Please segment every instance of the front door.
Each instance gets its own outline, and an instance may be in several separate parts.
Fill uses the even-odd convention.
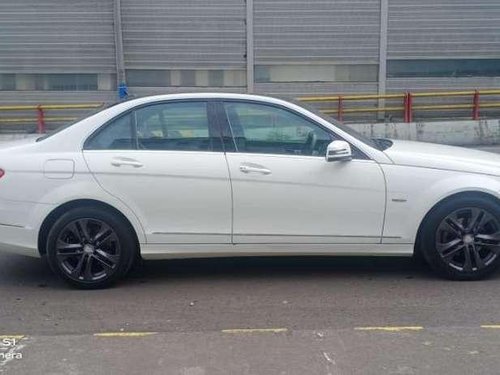
[[[310,120],[287,109],[257,102],[225,101],[221,107],[223,122],[229,129],[234,139],[235,152],[227,152],[226,156],[231,176],[234,206],[233,243],[333,243],[379,243],[381,239],[385,202],[385,181],[379,165],[356,150],[354,160],[345,162],[325,162],[326,147],[337,135]]]

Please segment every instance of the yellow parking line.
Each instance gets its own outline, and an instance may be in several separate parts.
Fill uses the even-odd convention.
[[[157,332],[105,332],[101,333],[95,333],[94,336],[97,337],[142,337],[149,336],[157,334]]]
[[[0,340],[5,339],[17,339],[19,340],[25,337],[24,335],[0,335]]]
[[[423,330],[423,326],[382,326],[378,327],[356,327],[353,329],[360,331],[386,331],[390,332],[411,331],[416,331]]]
[[[500,329],[500,325],[481,325],[481,328],[490,329]]]
[[[254,333],[281,333],[286,332],[289,330],[286,328],[257,328],[253,329],[227,329],[220,331],[223,333],[237,334]]]

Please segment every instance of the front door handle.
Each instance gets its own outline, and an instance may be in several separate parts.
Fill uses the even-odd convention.
[[[258,173],[262,174],[267,175],[271,174],[271,170],[261,166],[249,165],[244,164],[240,166],[240,171],[243,173]]]
[[[135,168],[138,168],[143,167],[143,164],[140,162],[134,159],[128,158],[114,158],[113,160],[112,158],[111,164],[116,167],[125,166],[131,166]]]

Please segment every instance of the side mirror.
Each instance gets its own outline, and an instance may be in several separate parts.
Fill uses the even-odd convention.
[[[351,148],[349,143],[339,140],[331,142],[327,147],[326,156],[326,162],[341,161],[348,161],[352,160],[352,153]]]

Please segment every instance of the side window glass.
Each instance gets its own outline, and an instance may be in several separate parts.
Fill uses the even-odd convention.
[[[226,114],[239,152],[256,153],[319,156],[325,155],[327,146],[333,139],[332,135],[312,122],[292,112],[276,107],[260,104],[237,102],[225,102],[225,108]]]
[[[209,133],[209,122],[207,112],[207,103],[203,102],[179,102],[177,103],[165,103],[152,105],[136,110],[135,115],[136,117],[138,145],[139,149],[159,150],[207,151],[211,149],[211,139]]]
[[[85,149],[92,150],[122,150],[135,149],[135,142],[132,130],[131,114],[127,114],[116,119],[106,125],[90,138],[85,145]]]

